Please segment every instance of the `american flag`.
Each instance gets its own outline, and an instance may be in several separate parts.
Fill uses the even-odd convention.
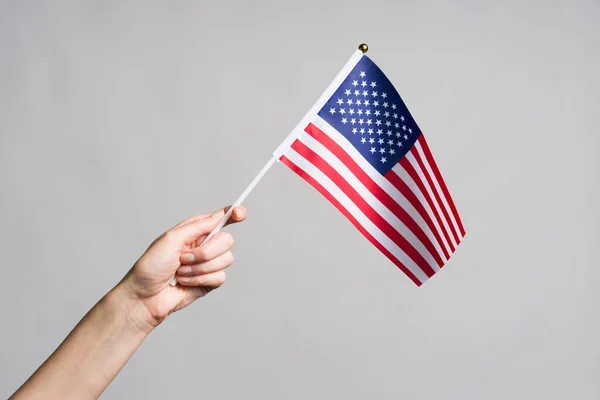
[[[327,101],[302,129],[303,130],[279,157],[282,162],[308,182],[332,203],[363,235],[416,284],[420,286],[447,262],[465,234],[462,222],[424,136],[398,93],[386,76],[367,56],[361,56],[358,62]]]

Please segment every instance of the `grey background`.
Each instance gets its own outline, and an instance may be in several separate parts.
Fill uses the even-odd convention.
[[[236,237],[236,260],[225,287],[170,318],[150,336],[105,393],[104,398],[302,399],[307,398],[398,399],[596,399],[600,397],[599,282],[597,250],[599,239],[598,137],[600,96],[600,4],[596,1],[453,1],[328,1],[289,2],[112,1],[64,2],[1,1],[0,11],[0,249],[4,285],[0,293],[0,398],[11,394],[55,348],[88,309],[119,280],[154,237],[188,215],[216,208],[233,201],[362,41],[371,44],[370,55],[396,85],[426,134],[466,225],[467,237],[446,269],[418,289],[358,233],[322,196],[281,164],[275,166],[248,199],[249,221],[232,229]]]

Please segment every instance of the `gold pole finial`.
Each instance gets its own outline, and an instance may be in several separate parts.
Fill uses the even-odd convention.
[[[358,46],[358,48],[361,52],[362,51],[363,54],[367,52],[368,50],[368,45],[364,43],[363,43]]]

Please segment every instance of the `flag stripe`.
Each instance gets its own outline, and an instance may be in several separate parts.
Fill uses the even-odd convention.
[[[449,233],[451,233],[457,245],[460,241],[460,240],[452,223],[447,211],[442,202],[433,182],[431,177],[428,172],[418,151],[414,145],[409,152],[414,158],[418,164],[433,194],[436,206],[438,206],[442,213],[444,218],[444,222],[448,224],[449,228],[450,228]]]
[[[427,203],[432,210],[435,217],[438,223],[442,228],[442,232],[450,248],[450,253],[454,252],[456,248],[456,245],[453,240],[449,235],[448,228],[440,216],[440,213],[433,200],[433,197],[427,187],[425,180],[421,178],[415,167],[409,159],[411,155],[410,151],[400,160],[399,165],[393,168],[394,173],[395,171],[400,177],[404,170],[412,179],[418,190],[425,199]]]
[[[393,250],[399,251],[394,244],[365,217],[360,210],[356,208],[338,188],[309,162],[301,158],[298,154],[293,151],[288,151],[286,155],[281,156],[280,160],[292,170],[304,179],[316,189],[340,211],[365,237],[412,280],[416,284],[419,286],[429,278],[417,267],[415,274],[393,254]],[[346,207],[342,202],[348,204]]]
[[[298,138],[327,162],[367,201],[371,207],[394,227],[399,233],[406,232],[408,241],[429,263],[435,271],[444,264],[441,257],[428,236],[406,211],[402,208],[366,174],[338,144],[313,124],[309,124],[306,128],[307,135],[303,135]]]
[[[436,249],[441,250],[443,260],[449,260],[449,247],[440,237],[441,228],[435,224],[431,216],[425,209],[422,203],[406,184],[401,185],[382,178],[381,174],[371,166],[348,140],[324,120],[318,116],[312,124],[318,132],[306,131],[321,142],[319,137],[315,136],[320,130],[328,139],[327,143],[334,142],[337,146],[323,144],[333,152],[372,192],[375,196],[381,199],[375,192],[381,191],[389,195],[394,203],[394,208],[399,207],[411,217],[421,228],[426,233],[431,232],[434,237],[430,238]],[[346,161],[347,158],[353,162]]]
[[[422,150],[422,147],[419,142],[416,142],[413,149],[415,153],[419,155],[419,159],[420,159],[423,165],[432,185],[432,189],[436,195],[440,202],[440,206],[444,212],[446,216],[448,223],[456,234],[457,242],[458,244],[462,238],[459,227],[453,215],[452,211],[438,182]]]
[[[424,154],[434,174],[451,209],[453,215],[457,223],[463,238],[466,233],[463,225],[454,202],[450,194],[446,184],[443,178],[426,140],[425,139],[424,135],[420,135],[418,139],[418,143],[420,143]]]
[[[447,242],[440,236],[440,232],[443,232],[437,221],[432,218],[433,212],[425,201],[421,201],[418,197],[424,197],[418,195],[410,189],[410,186],[406,183],[407,179],[401,178],[393,169],[386,173],[385,177],[398,191],[402,193],[417,210],[420,215],[426,222],[430,230],[435,237],[438,244],[442,250],[446,260],[450,259],[450,248]],[[412,180],[407,174],[408,179]]]
[[[364,214],[412,260],[428,277],[432,276],[435,272],[427,262],[412,245],[368,204],[344,178],[317,154],[300,141],[296,140],[291,147],[295,151],[324,174],[357,206],[362,210]]]

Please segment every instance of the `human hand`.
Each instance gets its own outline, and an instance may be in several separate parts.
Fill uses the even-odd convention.
[[[120,284],[125,287],[129,296],[141,300],[148,314],[142,317],[151,327],[155,327],[171,313],[184,307],[223,284],[226,278],[224,269],[233,263],[232,247],[234,242],[231,233],[219,232],[206,243],[200,246],[205,237],[215,228],[226,212],[227,207],[210,214],[193,216],[181,222],[157,238],[135,264]],[[243,221],[246,217],[246,209],[240,206],[235,208],[227,224]],[[168,285],[175,274],[179,284],[175,286]]]

